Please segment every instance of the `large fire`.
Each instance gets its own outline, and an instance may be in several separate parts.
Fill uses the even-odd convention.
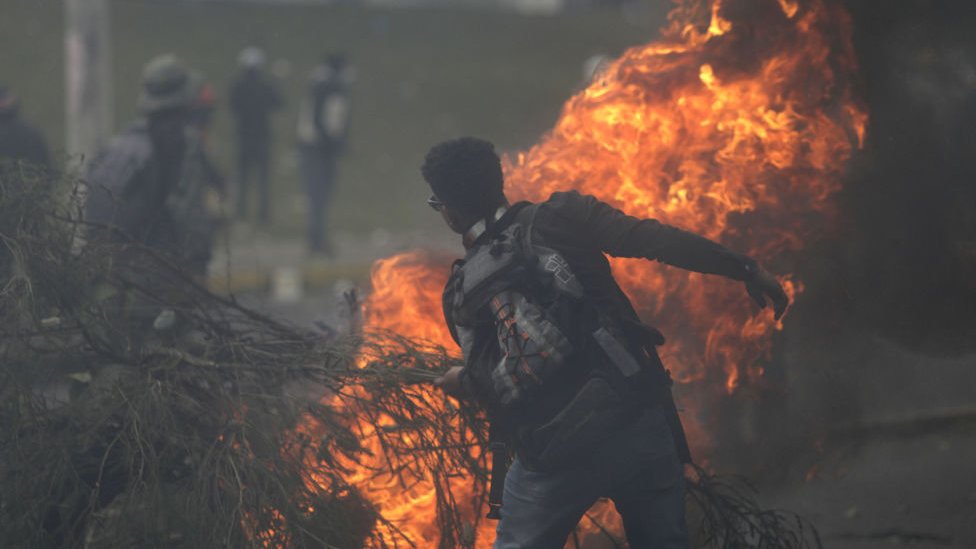
[[[552,191],[574,189],[596,196],[632,215],[653,218],[703,235],[749,254],[780,274],[814,233],[830,222],[834,211],[830,196],[839,189],[845,163],[864,139],[866,114],[851,92],[856,71],[849,17],[839,5],[819,0],[715,0],[711,2],[688,0],[676,6],[661,40],[627,51],[566,105],[554,129],[530,150],[506,159],[507,192],[511,199],[544,200]],[[769,312],[757,313],[740,284],[691,273],[642,260],[612,260],[615,274],[645,320],[669,336],[662,353],[683,394],[684,418],[698,456],[709,455],[709,404],[744,385],[759,386],[774,332],[782,327]],[[365,307],[366,329],[386,329],[456,349],[445,328],[439,300],[449,265],[418,251],[380,261],[373,269],[373,293]],[[383,463],[362,463],[357,487],[419,547],[438,546],[433,486],[420,479],[407,491],[373,471]],[[801,281],[784,272],[781,279],[791,296],[803,290]],[[493,523],[479,530],[476,546],[490,547]],[[460,481],[452,488],[462,492],[471,486]]]

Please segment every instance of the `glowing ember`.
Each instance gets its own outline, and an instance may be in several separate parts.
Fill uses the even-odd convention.
[[[679,3],[660,41],[628,51],[584,91],[569,100],[555,128],[537,146],[506,161],[508,193],[511,199],[545,200],[552,191],[574,189],[596,196],[635,216],[653,218],[706,236],[753,256],[778,272],[817,230],[832,221],[831,195],[839,189],[845,162],[864,139],[866,115],[852,96],[851,85],[856,67],[850,39],[850,18],[838,5],[790,0],[713,1]],[[768,359],[772,333],[780,328],[769,312],[757,315],[739,283],[713,279],[640,260],[613,260],[615,274],[647,322],[660,328],[670,339],[661,350],[667,364],[691,398],[684,418],[699,456],[709,451],[708,428],[694,419],[707,416],[709,403],[762,378],[762,362]],[[440,308],[440,293],[448,272],[448,262],[414,252],[378,262],[373,274],[374,292],[365,308],[367,329],[387,329],[452,347]],[[380,463],[361,463],[357,487],[422,548],[437,544],[433,489],[421,479],[408,490],[373,473]],[[800,282],[785,274],[782,280],[791,296],[803,290]],[[478,533],[478,547],[490,546],[492,523]],[[613,514],[603,506],[600,517]]]

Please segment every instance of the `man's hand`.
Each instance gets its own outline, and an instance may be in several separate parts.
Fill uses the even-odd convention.
[[[745,281],[747,291],[761,309],[766,307],[767,303],[767,297],[771,300],[774,310],[774,316],[776,320],[780,319],[789,304],[789,298],[775,277],[771,274],[760,267],[757,267],[754,275],[749,279]]]
[[[434,385],[442,390],[448,395],[456,397],[460,397],[462,393],[461,379],[460,377],[464,367],[456,366],[451,368],[440,377],[435,379],[433,382]]]

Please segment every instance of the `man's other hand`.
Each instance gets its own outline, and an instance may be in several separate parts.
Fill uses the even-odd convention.
[[[461,374],[464,367],[456,366],[451,368],[441,376],[432,381],[434,385],[442,390],[447,394],[451,396],[457,397],[461,396],[462,391],[461,380]]]
[[[771,301],[774,309],[774,316],[777,321],[781,318],[789,304],[789,298],[776,278],[771,274],[758,266],[755,274],[749,279],[745,281],[747,292],[761,308],[765,308],[767,304],[767,298]]]

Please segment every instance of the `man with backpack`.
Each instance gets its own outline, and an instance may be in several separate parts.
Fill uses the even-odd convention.
[[[651,259],[696,272],[718,274],[744,282],[748,293],[763,307],[769,298],[779,319],[789,302],[777,280],[749,258],[702,237],[651,220],[631,217],[593,197],[561,191],[542,203],[507,203],[500,161],[491,143],[476,138],[461,138],[438,144],[428,152],[421,172],[434,193],[428,201],[453,231],[463,236],[466,257],[456,262],[444,293],[444,313],[449,326],[464,355],[465,366],[452,369],[434,383],[455,397],[474,399],[485,408],[492,425],[493,474],[489,516],[500,518],[494,548],[561,548],[583,514],[599,497],[611,498],[620,512],[631,548],[687,548],[682,464],[692,461],[670,392],[671,380],[655,350],[665,340],[657,330],[641,323],[631,303],[614,280],[606,255]],[[504,478],[505,454],[501,442],[513,447],[516,457]]]
[[[301,167],[309,209],[307,224],[307,242],[309,251],[330,256],[336,254],[328,220],[328,211],[335,192],[339,159],[346,149],[349,135],[350,111],[350,87],[355,73],[343,53],[332,53],[325,57],[324,62],[311,71],[307,95],[300,106],[297,130]]]

